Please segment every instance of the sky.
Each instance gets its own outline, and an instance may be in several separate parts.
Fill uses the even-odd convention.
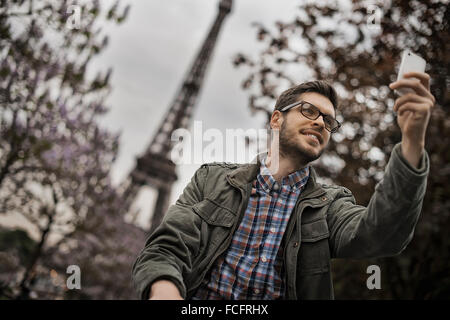
[[[102,54],[93,61],[93,69],[105,70],[109,67],[114,68],[111,80],[112,91],[106,102],[110,109],[109,113],[102,119],[102,124],[114,132],[121,131],[119,155],[113,168],[112,177],[115,184],[125,179],[135,164],[135,159],[145,151],[163,118],[217,15],[219,0],[152,0],[127,2],[122,0],[122,6],[130,3],[131,7],[127,20],[121,25],[107,24],[104,28],[104,33],[109,35],[109,45]],[[249,70],[233,68],[232,58],[239,52],[256,57],[263,46],[256,41],[256,28],[252,26],[252,22],[259,22],[272,27],[277,20],[287,21],[296,15],[298,1],[288,0],[234,0],[232,12],[228,15],[223,25],[201,90],[192,121],[201,121],[203,131],[212,128],[216,128],[225,134],[226,129],[258,129],[263,127],[265,119],[263,114],[252,115],[248,106],[248,93],[243,91],[240,86]],[[142,211],[137,222],[147,227],[157,192],[148,188],[139,195],[137,205]],[[178,180],[175,184],[171,196],[171,203],[175,202],[200,164],[186,164],[178,166]],[[109,5],[107,0],[103,0],[103,4]]]

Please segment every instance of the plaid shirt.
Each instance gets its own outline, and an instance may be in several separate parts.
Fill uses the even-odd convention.
[[[280,245],[292,211],[301,192],[305,186],[309,177],[309,166],[283,178],[280,186],[270,173],[263,160],[261,166],[259,174],[254,182],[245,214],[238,228],[234,234],[230,246],[225,253],[217,259],[194,295],[192,299],[226,299],[247,300],[276,299],[284,296],[284,283],[282,271],[282,251]]]

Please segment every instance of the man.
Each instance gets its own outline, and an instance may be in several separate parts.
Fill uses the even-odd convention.
[[[344,187],[317,183],[314,169],[308,164],[320,156],[329,142],[331,134],[341,125],[335,120],[337,97],[333,87],[322,81],[308,82],[284,91],[277,101],[270,123],[272,130],[279,133],[279,139],[273,139],[267,157],[259,157],[256,164],[237,165],[218,163],[202,165],[176,203],[168,211],[162,223],[149,238],[133,267],[133,280],[142,299],[334,299],[330,267],[330,258],[367,258],[396,255],[403,251],[412,238],[421,210],[429,167],[428,155],[424,149],[426,129],[435,100],[430,92],[428,75],[423,73],[408,73],[405,78],[391,84],[390,89],[410,88],[415,91],[397,98],[394,106],[403,140],[394,147],[383,178],[378,184],[367,207],[356,205],[351,192]]]

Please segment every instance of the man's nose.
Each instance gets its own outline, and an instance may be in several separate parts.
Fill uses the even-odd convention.
[[[318,126],[322,129],[325,129],[325,124],[323,119],[323,115],[319,115],[318,119],[312,120],[314,125]]]

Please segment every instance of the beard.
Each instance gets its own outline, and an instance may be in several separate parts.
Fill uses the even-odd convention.
[[[320,150],[320,153],[315,153],[302,147],[295,138],[298,133],[292,130],[288,130],[286,123],[288,121],[283,121],[280,129],[279,138],[279,148],[280,156],[292,159],[294,162],[303,164],[305,165],[309,163],[318,159],[322,155],[324,148]]]

